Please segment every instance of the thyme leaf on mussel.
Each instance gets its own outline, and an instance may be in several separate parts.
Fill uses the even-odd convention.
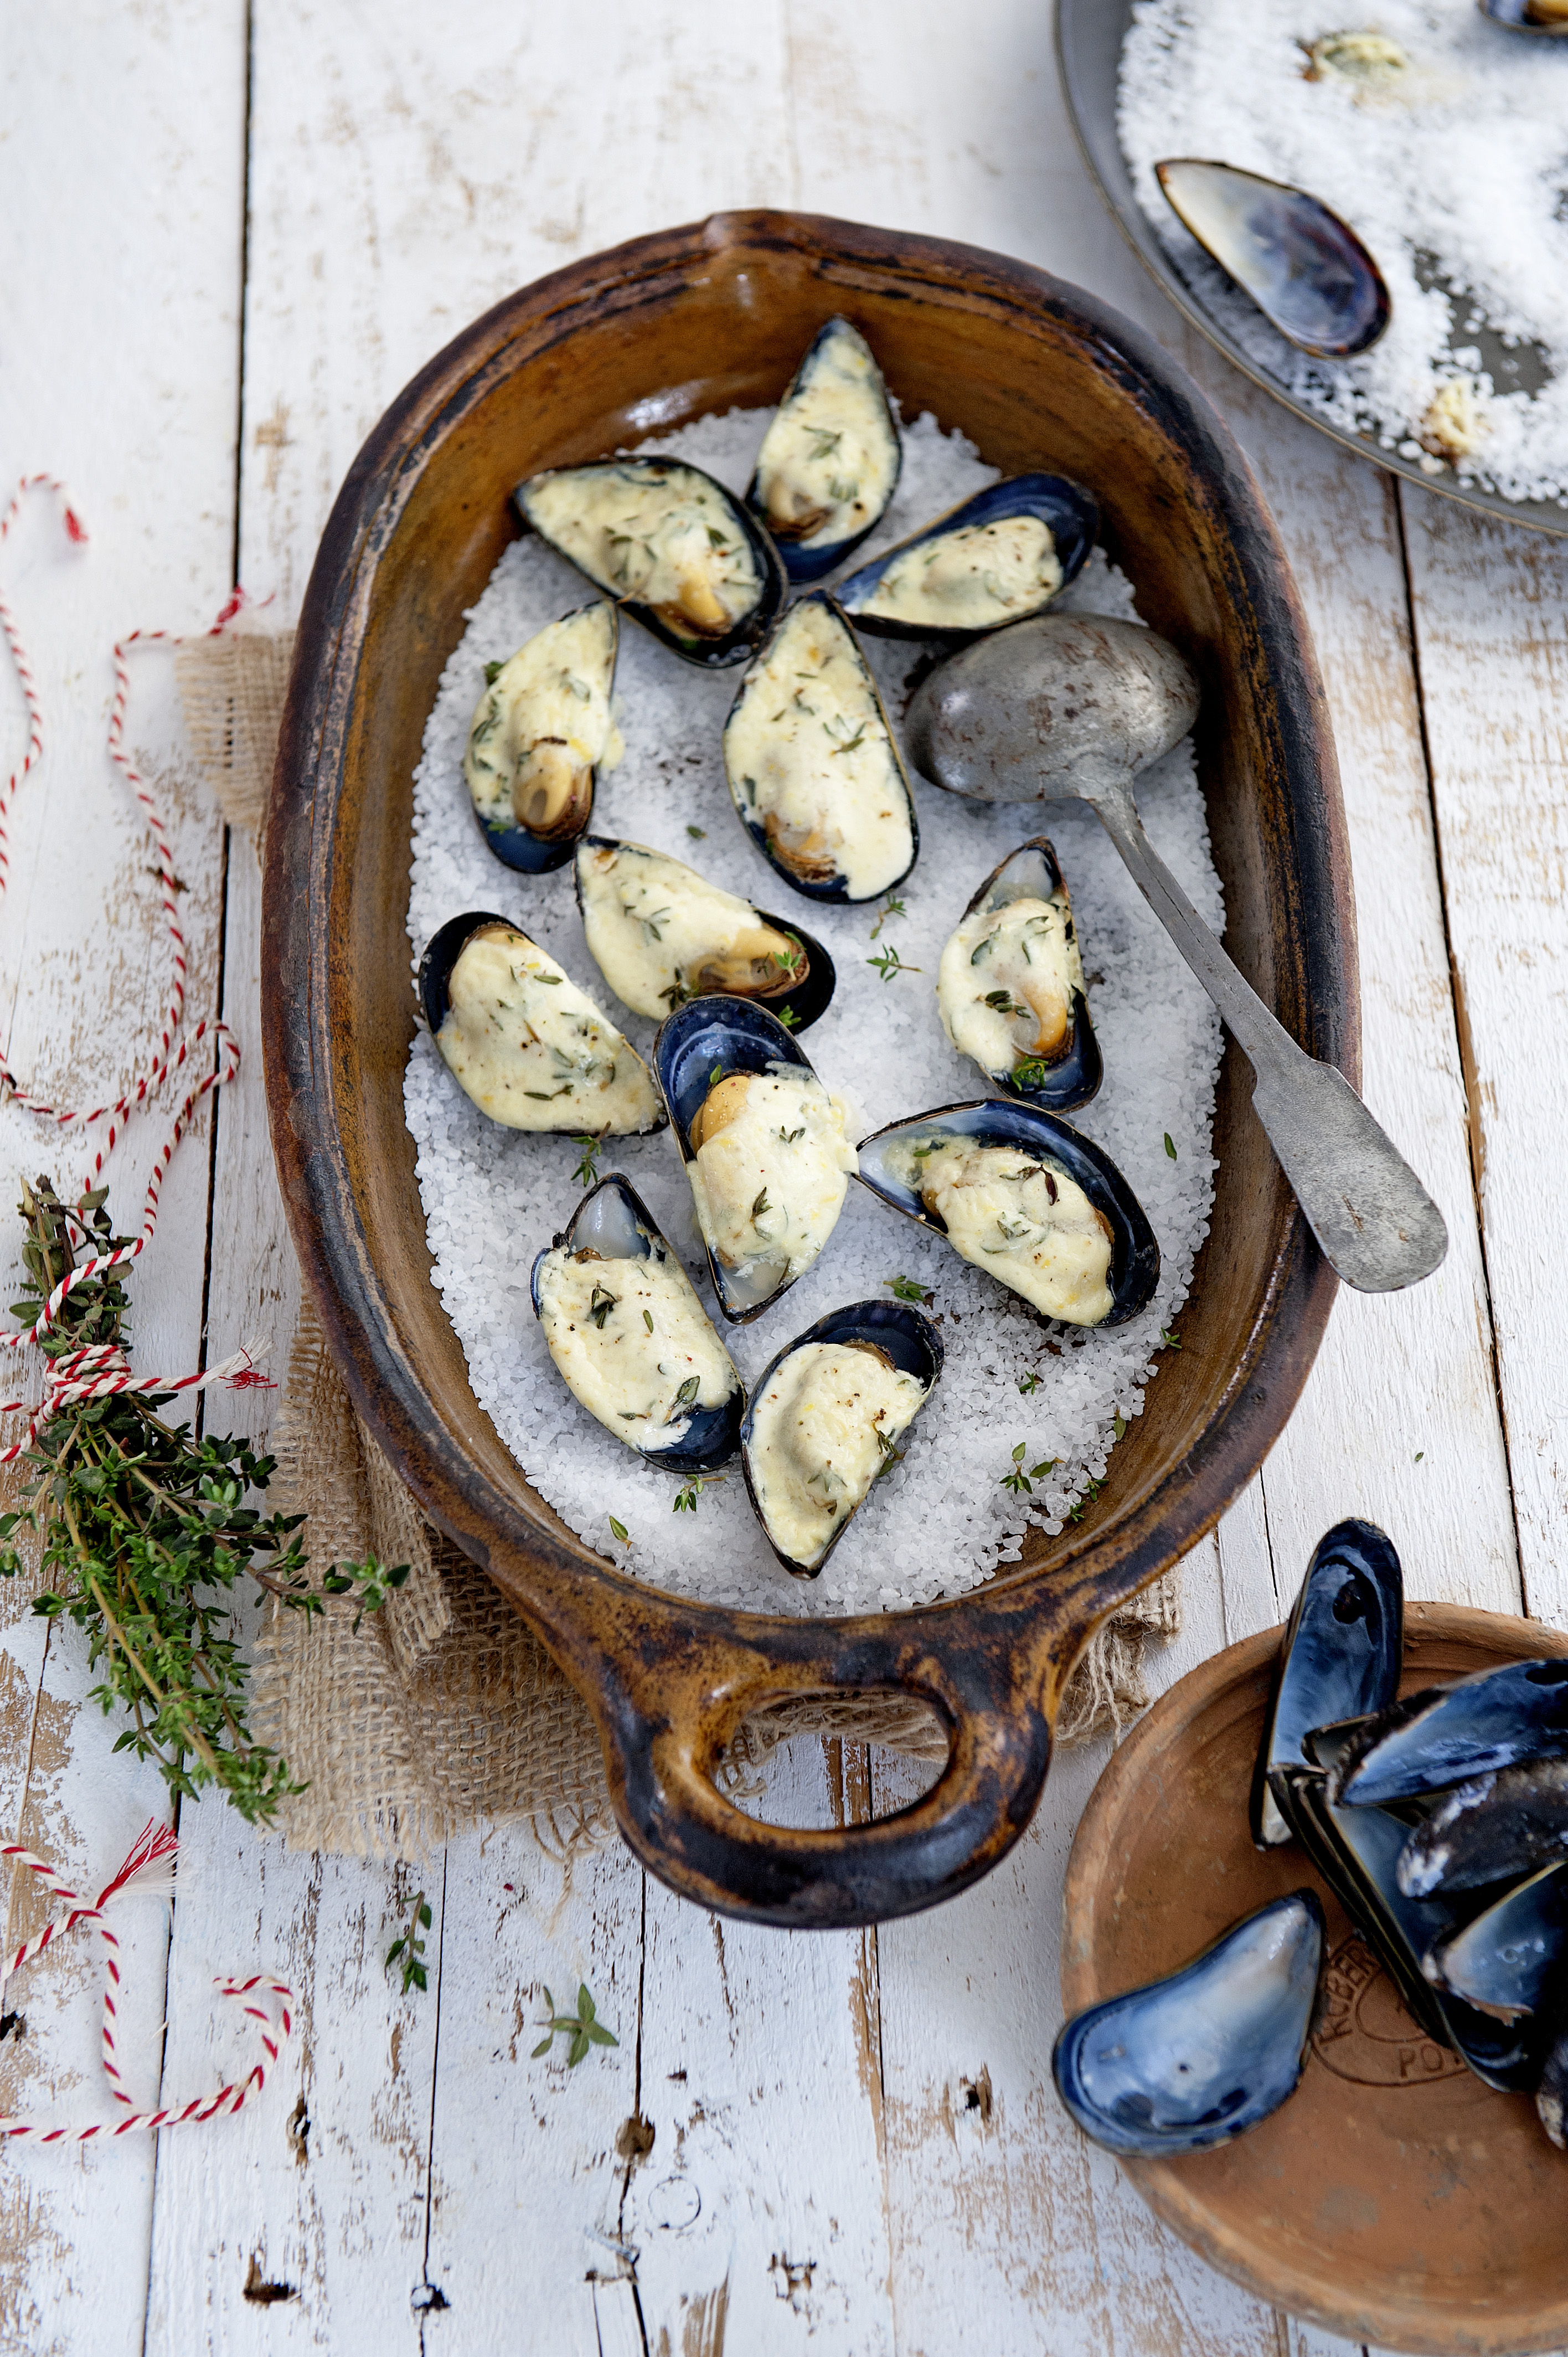
[[[601,1332],[609,1310],[616,1307],[618,1297],[611,1295],[602,1284],[596,1283],[590,1300],[588,1315]]]

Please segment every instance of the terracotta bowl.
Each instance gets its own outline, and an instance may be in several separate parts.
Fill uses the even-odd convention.
[[[1095,1622],[1193,1544],[1251,1474],[1290,1414],[1321,1335],[1334,1288],[1250,1109],[1250,1073],[1228,1054],[1218,1099],[1218,1200],[1181,1333],[1096,1505],[1060,1539],[1032,1535],[1022,1561],[982,1590],[918,1612],[831,1622],[711,1609],[633,1583],[581,1543],[535,1494],[473,1399],[461,1351],[435,1292],[401,1092],[414,1014],[405,935],[413,770],[441,670],[515,524],[510,488],[532,468],[587,459],[705,412],[774,402],[812,331],[836,309],[864,328],[908,415],[929,407],[1004,470],[1051,466],[1096,489],[1109,552],[1137,581],[1144,615],[1181,646],[1203,681],[1200,767],[1233,957],[1289,1029],[1312,1051],[1359,1075],[1353,918],[1337,778],[1318,677],[1283,553],[1241,454],[1206,400],[1141,331],[1088,296],[1021,264],[966,248],[786,214],[734,216],[640,240],[525,288],[463,333],[394,402],[353,465],[326,531],[301,618],[267,837],[262,993],[271,1129],[296,1243],[357,1406],[427,1513],[495,1577],[595,1712],[619,1824],[641,1859],[671,1885],[712,1906],[780,1924],[851,1924],[917,1909],[964,1887],[1015,1840],[1040,1795],[1061,1684]],[[770,1698],[901,1689],[925,1697],[951,1733],[947,1770],[914,1807],[875,1826],[792,1832],[756,1823],[714,1791],[713,1763],[746,1713]]]
[[[1175,1685],[1122,1745],[1097,1785],[1074,1841],[1064,1893],[1063,1998],[1069,2013],[1172,1971],[1264,1901],[1306,1884],[1321,1893],[1329,1927],[1324,1988],[1305,2074],[1294,2096],[1256,2129],[1212,2153],[1122,2162],[1151,2208],[1212,2264],[1262,2298],[1358,2342],[1442,2354],[1556,2350],[1568,2342],[1568,2157],[1549,2143],[1530,2096],[1494,2093],[1415,2025],[1387,1975],[1295,1844],[1261,1854],[1248,1833],[1247,1798],[1281,1632],[1277,1629],[1229,1649]],[[1407,1607],[1403,1692],[1514,1660],[1568,1652],[1568,1638],[1539,1623],[1453,1606]]]

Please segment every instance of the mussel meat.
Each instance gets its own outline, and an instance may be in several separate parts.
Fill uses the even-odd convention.
[[[901,467],[902,447],[880,370],[865,339],[848,319],[835,315],[817,332],[802,359],[765,435],[746,498],[768,530],[792,582],[818,580],[850,554],[879,522],[896,490]]]
[[[653,1043],[653,1068],[687,1171],[722,1314],[731,1323],[750,1322],[813,1264],[833,1231],[856,1163],[843,1102],[825,1088],[790,1033],[766,1008],[746,999],[715,996],[696,1000],[671,1015]]]
[[[519,1130],[598,1135],[645,1132],[661,1127],[665,1115],[649,1071],[628,1042],[549,955],[503,917],[479,910],[453,918],[432,937],[421,960],[416,990],[442,1057],[471,1101],[498,1124]]]
[[[1036,472],[1005,479],[972,496],[858,570],[837,588],[838,600],[858,628],[873,633],[956,645],[1043,610],[1078,576],[1099,531],[1099,511],[1092,493],[1068,478]]]
[[[1268,1780],[1271,1770],[1326,1758],[1306,1741],[1314,1730],[1383,1709],[1397,1692],[1402,1657],[1402,1574],[1398,1554],[1384,1532],[1354,1517],[1337,1524],[1321,1538],[1313,1555],[1282,1641],[1252,1786],[1251,1822],[1254,1841],[1262,1848],[1288,1841],[1291,1829],[1273,1800]]]
[[[1013,1094],[1051,1111],[1067,1111],[1093,1098],[1102,1077],[1102,1062],[1087,1006],[1083,971],[1068,889],[1050,841],[1036,836],[1007,856],[979,888],[941,954],[937,988],[940,1015],[951,1043]]]
[[[918,1311],[903,1304],[865,1301],[833,1310],[781,1350],[756,1383],[741,1429],[742,1463],[748,1493],[774,1553],[790,1573],[810,1577],[819,1573],[878,1477],[902,1454],[897,1444],[935,1388],[943,1362],[943,1348],[933,1324]]]
[[[625,457],[537,473],[518,486],[514,500],[525,522],[641,624],[685,660],[717,668],[743,662],[768,630],[782,603],[788,585],[779,553],[751,514],[716,479],[685,461]]]
[[[682,1475],[714,1470],[736,1454],[746,1401],[742,1383],[683,1267],[628,1180],[611,1173],[585,1197],[562,1236],[535,1257],[531,1275],[531,1297],[553,1361],[576,1400],[618,1438],[649,1459]]]
[[[477,818],[493,852],[510,866],[533,874],[563,866],[591,818],[596,770],[618,756],[620,742],[610,707],[618,640],[618,619],[614,604],[598,600],[545,627],[504,663],[489,666],[487,685],[473,716],[463,767]]]
[[[1425,1954],[1423,1970],[1430,1984],[1505,2023],[1537,2013],[1560,1979],[1568,1943],[1568,1861],[1549,1867],[1519,1884],[1466,1923],[1443,1935]]]
[[[1444,1794],[1409,1835],[1399,1861],[1399,1888],[1412,1898],[1471,1889],[1530,1872],[1568,1856],[1568,1759],[1534,1760],[1468,1781]]]
[[[1383,1804],[1418,1797],[1529,1760],[1568,1755],[1568,1658],[1554,1657],[1505,1664],[1444,1687],[1430,1687],[1390,1706],[1360,1729],[1337,1768],[1333,1796],[1347,1803]]]
[[[659,1019],[693,998],[717,993],[758,1000],[792,1030],[802,1030],[824,1012],[832,996],[836,974],[827,951],[813,937],[714,885],[671,856],[635,844],[590,835],[577,845],[575,886],[588,947],[610,987],[635,1012]]]
[[[1345,359],[1367,350],[1384,333],[1392,312],[1387,285],[1373,257],[1351,228],[1318,199],[1303,190],[1216,161],[1175,157],[1158,162],[1154,168],[1165,199],[1192,236],[1287,340],[1312,355]]]
[[[838,606],[824,593],[815,591],[789,608],[747,672],[724,728],[724,754],[729,787],[737,813],[762,854],[792,888],[810,898],[855,902],[873,899],[900,882],[915,865],[918,838],[913,804],[903,765],[873,676]]]
[[[1069,2111],[1092,2139],[1115,2153],[1156,2157],[1208,2149],[1231,2140],[1277,2110],[1299,2083],[1314,2018],[1326,1932],[1322,1907],[1315,1892],[1305,1889],[1275,1900],[1231,1929],[1182,1971],[1073,2016],[1058,2034],[1052,2061],[1057,2087]]]
[[[1017,1293],[1044,1317],[1082,1326],[1119,1325],[1146,1308],[1159,1276],[1159,1250],[1150,1224],[1126,1180],[1101,1148],[1055,1114],[1032,1104],[987,1100],[950,1106],[894,1123],[860,1143],[860,1178],[880,1199],[945,1238],[961,1256]]]

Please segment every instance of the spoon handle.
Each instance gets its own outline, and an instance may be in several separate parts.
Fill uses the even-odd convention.
[[[1324,1254],[1341,1279],[1359,1291],[1390,1291],[1417,1282],[1437,1268],[1447,1250],[1447,1231],[1439,1209],[1344,1076],[1335,1067],[1311,1058],[1293,1040],[1243,977],[1196,911],[1146,837],[1130,787],[1119,781],[1085,791],[1146,899],[1206,989],[1255,1071],[1253,1106]]]

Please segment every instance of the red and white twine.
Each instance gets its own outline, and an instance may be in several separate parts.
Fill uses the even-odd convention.
[[[218,1976],[214,1985],[221,1995],[241,2003],[245,2017],[258,2023],[263,2056],[244,2077],[182,2104],[136,2113],[124,2083],[117,2053],[118,2002],[122,1987],[119,1940],[105,1913],[112,1902],[128,1896],[164,1896],[170,1890],[177,1840],[170,1829],[149,1820],[124,1864],[93,1901],[84,1902],[47,1861],[17,1844],[0,1846],[0,1857],[32,1870],[65,1902],[69,1911],[51,1920],[39,1933],[18,1948],[0,1975],[0,1985],[81,1922],[94,1923],[104,1947],[105,1975],[101,2060],[113,2095],[124,2111],[70,2129],[14,2115],[0,2115],[0,2136],[31,2139],[39,2144],[82,2143],[181,2125],[197,2124],[236,2113],[261,2090],[292,2031],[292,1989],[271,1975],[254,1975],[243,1979]],[[263,1992],[280,2000],[276,2018],[256,1998]]]
[[[26,1091],[0,1051],[0,1098],[64,1128],[108,1122],[81,1191],[94,1188],[125,1124],[171,1076],[195,1061],[205,1040],[214,1065],[186,1092],[146,1188],[140,1233],[111,1253],[91,1254],[55,1286],[32,1329],[0,1336],[0,1350],[20,1350],[39,1340],[54,1326],[64,1300],[78,1286],[138,1258],[156,1232],[162,1182],[189,1118],[204,1095],[235,1077],[240,1060],[239,1046],[222,1021],[203,1017],[188,1034],[184,1029],[187,959],[177,905],[177,881],[165,822],[150,790],[124,748],[124,724],[130,689],[129,653],[136,648],[172,641],[170,633],[136,631],[113,645],[114,692],[107,735],[108,752],[139,803],[152,837],[172,957],[173,977],[156,1051],[145,1068],[113,1103],[89,1108],[60,1108]],[[112,1345],[72,1353],[47,1368],[42,1398],[30,1411],[24,1400],[0,1401],[0,1414],[28,1412],[27,1436],[0,1452],[0,1466],[26,1453],[41,1427],[73,1402],[124,1392],[175,1394],[226,1382],[235,1386],[262,1382],[245,1351],[203,1372],[178,1378],[132,1377],[123,1351]],[[0,622],[24,696],[27,724],[27,752],[0,791],[0,899],[9,880],[9,823],[15,795],[43,751],[42,711],[35,676],[8,601],[0,588]],[[59,480],[39,472],[23,477],[0,522],[1,548],[28,493],[41,489],[58,495],[67,541],[84,545],[88,536]],[[216,636],[240,608],[241,592],[233,593],[212,628]]]

